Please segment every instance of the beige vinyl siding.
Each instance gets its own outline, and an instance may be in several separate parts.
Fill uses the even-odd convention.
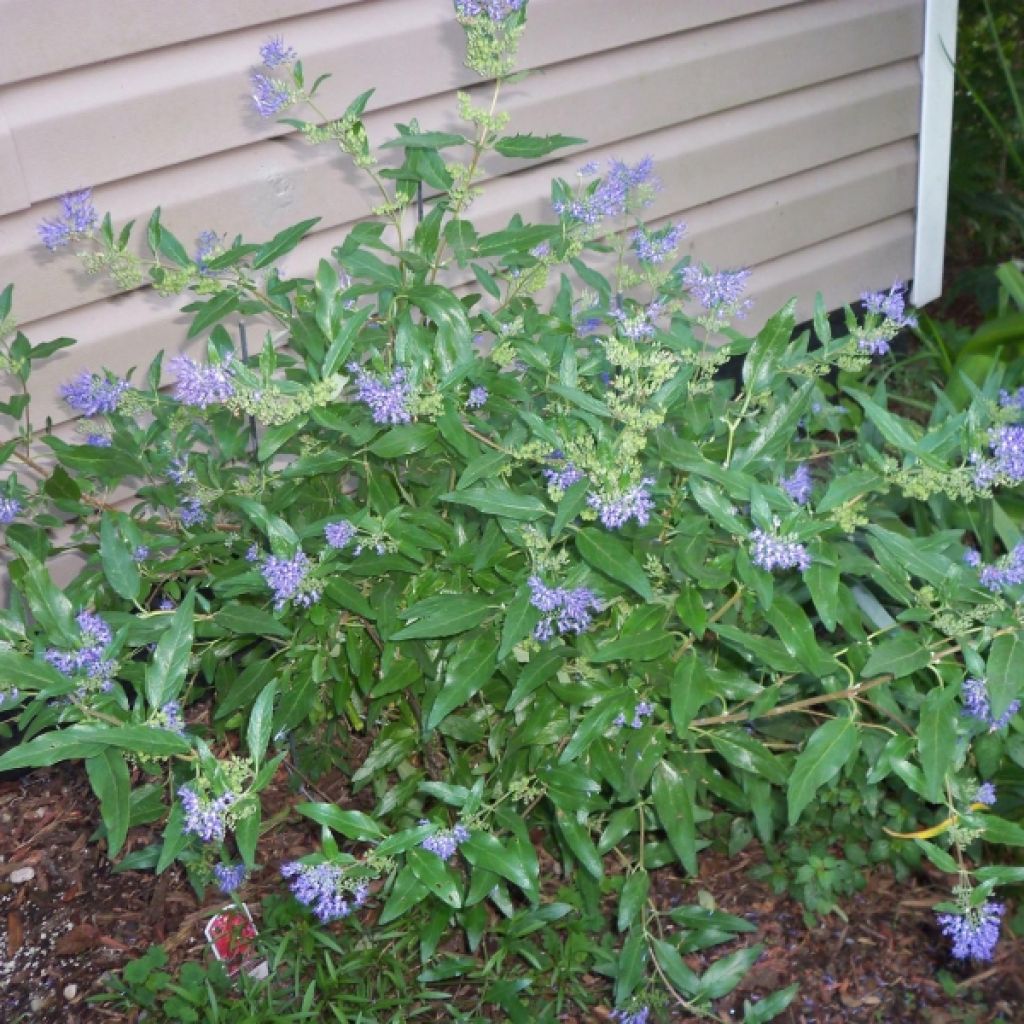
[[[39,369],[36,420],[67,417],[55,397],[56,386],[83,367],[143,368],[160,348],[183,348],[186,318],[177,311],[183,300],[162,299],[146,288],[115,297],[107,283],[86,277],[67,254],[52,257],[39,246],[34,228],[63,190],[94,184],[97,204],[121,223],[163,206],[165,222],[187,243],[205,228],[258,241],[300,218],[323,216],[316,232],[287,259],[289,273],[309,272],[376,200],[348,167],[327,148],[313,149],[248,110],[246,75],[263,40],[280,34],[301,52],[307,69],[334,71],[323,106],[333,113],[364,89],[377,85],[367,124],[377,143],[394,135],[393,124],[417,116],[424,127],[456,129],[454,92],[475,82],[461,63],[462,37],[447,0],[356,0],[312,3],[221,0],[157,5],[146,0],[110,0],[106,6],[124,14],[111,34],[95,29],[78,0],[0,0],[0,68],[16,79],[0,89],[0,285],[14,281],[17,314],[34,341],[69,334],[81,343]],[[536,166],[497,160],[484,164],[491,181],[472,216],[485,227],[499,227],[518,209],[531,219],[551,219],[548,197],[551,176],[572,177],[582,161],[612,155],[632,161],[651,153],[664,184],[650,216],[687,221],[686,252],[713,265],[753,265],[756,305],[751,327],[794,293],[805,315],[818,289],[834,307],[910,273],[912,264],[923,0],[718,0],[714,3],[677,0],[531,0],[522,61],[543,71],[508,89],[503,105],[512,115],[511,131],[563,132],[588,138],[587,145]],[[45,27],[60,18],[81,46],[44,45]],[[30,35],[32,60],[21,50]]]

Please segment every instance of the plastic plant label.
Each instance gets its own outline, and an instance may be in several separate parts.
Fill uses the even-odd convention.
[[[269,972],[267,961],[257,963],[255,957],[255,939],[258,933],[246,904],[227,907],[210,919],[205,929],[205,934],[215,957],[225,964],[229,976],[235,976],[241,971],[256,979],[265,979]]]

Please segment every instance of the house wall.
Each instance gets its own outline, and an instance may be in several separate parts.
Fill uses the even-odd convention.
[[[252,113],[246,79],[261,43],[278,34],[299,51],[308,70],[334,72],[323,92],[322,108],[339,113],[356,94],[376,85],[366,124],[377,143],[395,134],[392,125],[416,116],[425,128],[457,129],[454,92],[478,81],[462,64],[463,35],[446,0],[104,0],[0,0],[0,285],[15,282],[15,312],[33,342],[67,334],[81,342],[38,370],[34,421],[68,418],[56,397],[56,386],[83,368],[144,366],[160,348],[185,348],[181,300],[159,298],[147,287],[116,295],[110,283],[87,277],[67,254],[52,256],[37,243],[36,226],[66,190],[92,185],[98,209],[111,211],[116,223],[146,219],[155,205],[180,239],[191,240],[205,229],[261,241],[294,221],[320,215],[318,229],[286,261],[289,273],[309,271],[376,201],[350,169],[326,148],[308,149],[283,126]],[[688,223],[685,250],[710,265],[754,267],[755,325],[794,293],[806,315],[819,289],[832,308],[912,273],[924,0],[636,0],[532,0],[520,63],[541,70],[507,90],[512,131],[561,132],[587,138],[587,144],[534,165],[495,160],[484,165],[491,182],[473,217],[487,226],[499,226],[515,211],[546,220],[551,176],[571,177],[584,160],[613,156],[632,161],[650,153],[665,185],[650,215]]]

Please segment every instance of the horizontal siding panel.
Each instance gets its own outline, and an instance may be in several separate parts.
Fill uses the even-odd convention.
[[[263,123],[249,108],[244,75],[267,31],[253,29],[193,42],[7,87],[3,97],[32,200],[50,197],[70,188],[107,182],[181,163],[283,132],[281,125]],[[661,95],[658,106],[673,108],[668,124],[916,55],[920,51],[922,6],[919,0],[878,0],[870,5],[844,0],[817,0],[674,35],[622,51],[638,79],[675,69],[676,90]],[[335,111],[368,86],[378,85],[374,106],[387,107],[467,85],[473,77],[460,63],[461,33],[446,6],[418,0],[374,0],[281,24],[310,67],[336,71],[324,91],[324,107]],[[588,47],[606,48],[609,38],[623,46],[670,33],[672,13],[685,26],[689,5],[670,0],[646,0],[643,19],[630,6],[582,0],[551,0],[537,4],[524,47],[524,65],[544,66],[587,55]],[[627,82],[617,104],[620,111],[636,112]],[[619,31],[598,35],[593,24],[604,19]],[[575,124],[559,120],[558,129],[575,131]],[[529,124],[529,130],[545,131],[546,124]],[[532,79],[517,88],[529,91]]]
[[[30,199],[26,184],[26,180],[19,160],[13,134],[4,111],[3,104],[0,100],[0,216],[11,211],[23,209],[29,205]]]
[[[626,126],[612,118],[600,119],[600,107],[611,105],[620,87],[605,55],[588,60],[594,79],[605,84],[582,92],[594,105],[587,126],[591,141],[602,150],[632,162],[650,153],[666,186],[651,213],[657,218],[915,134],[919,96],[919,73],[913,60],[875,69],[663,129],[649,110],[664,84],[655,76],[632,91],[639,111],[631,127],[635,137],[621,142]],[[244,228],[248,238],[266,238],[294,221],[327,213],[321,231],[357,220],[376,199],[330,150],[308,148],[291,139],[278,139],[123,182],[96,192],[100,209],[111,209],[118,224],[132,218],[144,223],[156,201],[174,197],[164,204],[164,220],[186,243],[207,227],[231,235]],[[26,322],[53,315],[114,291],[112,283],[87,278],[67,254],[50,257],[39,245],[34,228],[45,206],[0,219],[0,282],[16,281],[17,310]],[[554,174],[572,179],[581,156],[525,170],[489,184],[475,214],[496,223],[499,209],[503,224],[518,207],[527,219],[550,220],[549,181]],[[527,124],[544,113],[548,103],[573,102],[572,78],[557,69],[538,79],[541,88],[513,100],[516,122]],[[370,118],[371,132],[382,133],[393,114],[385,111]],[[453,96],[430,99],[438,115],[452,106]],[[502,192],[491,204],[491,190]]]
[[[803,250],[838,236],[859,237],[857,229],[911,209],[914,201],[915,153],[913,142],[902,142],[738,194],[681,215],[689,224],[687,245],[695,259],[716,265],[773,265],[793,250]],[[160,349],[203,351],[204,340],[184,343],[188,317],[177,312],[176,303],[143,290],[112,302],[102,302],[39,323],[30,330],[34,340],[63,335],[77,337],[81,344],[40,365],[33,378],[38,399],[33,414],[38,424],[47,414],[59,423],[67,414],[57,397],[57,386],[84,368],[106,367],[122,374],[135,365],[141,372]],[[852,301],[863,289],[881,286],[890,276],[891,259],[879,263],[885,269],[879,281],[877,270],[861,271],[837,285],[833,271],[821,278],[809,272],[796,291],[823,290],[840,302]],[[348,225],[305,241],[289,259],[294,273],[311,274],[318,259],[347,234]],[[491,227],[504,223],[515,206],[514,196],[507,188],[484,214]],[[777,289],[777,274],[764,280],[755,277],[756,291]],[[899,276],[907,276],[911,262],[898,265]],[[749,322],[772,310],[762,304]]]
[[[173,0],[98,0],[0,0],[0,24],[5,28],[0,38],[0,85],[7,84],[233,30],[274,22],[290,17],[361,2],[357,0]],[[60,32],[46,31],[46,26],[59,26]]]

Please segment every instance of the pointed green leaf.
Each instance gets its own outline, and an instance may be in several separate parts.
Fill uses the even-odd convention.
[[[794,825],[819,788],[834,778],[857,750],[859,739],[858,729],[851,718],[832,719],[813,733],[797,759],[790,777],[788,792],[789,824]]]

